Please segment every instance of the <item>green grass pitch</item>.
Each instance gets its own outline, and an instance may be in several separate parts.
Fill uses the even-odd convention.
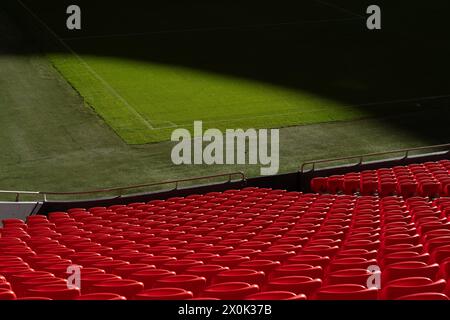
[[[194,20],[202,15],[191,9],[185,14],[193,18],[179,26],[174,18],[172,24],[163,28],[156,24],[177,13],[165,12],[147,25],[145,16],[133,10],[125,15],[126,24],[117,30],[111,29],[107,32],[97,25],[88,24],[80,37],[70,35],[62,40],[72,52],[49,54],[52,63],[87,102],[127,144],[142,144],[168,140],[176,127],[191,128],[194,121],[202,119],[205,128],[273,128],[343,120],[350,120],[370,116],[373,110],[369,107],[354,107],[358,103],[372,102],[373,93],[369,94],[371,82],[364,74],[358,74],[361,84],[349,79],[350,90],[343,89],[343,93],[338,96],[323,94],[317,84],[326,78],[344,71],[340,66],[355,59],[359,65],[367,52],[352,48],[350,55],[339,47],[349,46],[352,40],[345,37],[358,37],[364,22],[358,15],[325,6],[315,1],[307,1],[294,7],[288,18],[285,11],[269,16],[270,7],[265,7],[260,16],[238,14],[240,19],[218,23],[207,21],[197,27]],[[223,8],[226,13],[236,15],[236,11]],[[330,84],[331,88],[342,84]],[[362,92],[354,94],[360,87]],[[321,36],[326,43],[320,43]],[[334,50],[334,57],[329,55]]]
[[[114,13],[97,21],[91,17],[102,15],[97,7],[84,7],[87,14],[84,30],[78,33],[72,33],[57,27],[53,11],[41,14],[46,23],[56,30],[65,47],[61,52],[48,53],[52,63],[98,114],[127,144],[142,144],[168,140],[176,127],[190,128],[195,120],[202,120],[206,128],[275,128],[336,121],[343,121],[415,112],[414,105],[383,104],[387,101],[408,101],[416,98],[448,94],[447,81],[425,79],[431,66],[417,65],[417,58],[431,55],[427,47],[411,49],[410,45],[398,41],[398,36],[415,38],[416,34],[403,35],[402,16],[391,22],[389,16],[384,19],[386,31],[368,31],[365,25],[365,7],[362,2],[348,10],[333,2],[309,0],[275,7],[259,2],[238,8],[225,3],[208,4],[203,1],[194,2],[197,6],[162,6],[156,15],[152,6],[138,1],[139,6],[124,11],[118,4],[110,10]],[[445,51],[435,51],[431,62],[446,59]],[[114,24],[112,19],[120,11],[122,23]],[[407,76],[413,66],[417,77]]]
[[[229,128],[269,128],[293,125],[324,122],[338,120],[350,120],[364,115],[366,111],[344,106],[340,103],[305,92],[296,91],[264,83],[214,74],[178,67],[160,65],[144,62],[97,57],[83,56],[83,63],[75,57],[56,55],[50,57],[55,66],[86,100],[128,144],[139,144],[170,139],[171,132],[177,127],[190,128],[195,120],[203,120],[205,127],[224,129]]]

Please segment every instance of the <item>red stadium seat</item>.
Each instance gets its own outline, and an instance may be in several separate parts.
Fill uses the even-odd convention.
[[[444,294],[440,293],[431,292],[429,293],[420,293],[407,295],[396,298],[396,300],[450,300],[449,297]]]
[[[93,294],[89,294],[81,295],[75,298],[75,300],[126,300],[126,298],[117,294],[111,293],[91,293]]]
[[[295,276],[293,275],[305,276],[315,278],[323,278],[323,268],[320,266],[314,266],[306,264],[285,264],[274,269],[270,276],[274,278],[286,276]]]
[[[260,301],[267,300],[306,300],[307,298],[304,294],[297,295],[294,293],[286,291],[265,291],[267,292],[263,292],[250,295],[245,298],[247,300],[262,300]]]
[[[157,288],[145,290],[135,295],[135,299],[138,300],[184,300],[193,298],[192,292],[179,288]]]
[[[38,286],[28,291],[32,296],[42,296],[50,298],[54,300],[72,300],[80,295],[80,290],[76,288],[68,288],[67,284],[50,284]]]
[[[17,298],[14,292],[8,289],[4,289],[0,288],[0,300],[16,300]]]
[[[143,269],[145,270],[138,271],[127,276],[131,279],[138,281],[144,284],[145,288],[152,288],[157,280],[161,279],[166,277],[175,275],[176,273],[172,271],[163,269]]]
[[[408,277],[426,277],[431,279],[435,279],[439,269],[439,264],[428,264],[424,262],[416,261],[407,261],[405,262],[400,262],[391,264],[386,267],[383,272],[383,282],[386,283],[398,279]]]
[[[105,281],[116,280],[121,279],[121,277],[117,275],[113,274],[104,273],[102,274],[87,274],[89,275],[82,274],[81,277],[81,287],[83,294],[86,293],[93,293],[95,292],[93,288],[95,284],[104,282]]]
[[[93,293],[103,293],[107,292],[110,293],[114,293],[125,297],[128,299],[132,299],[137,294],[144,290],[144,284],[140,282],[134,280],[126,279],[116,279],[112,280],[106,280],[92,285],[92,289]]]
[[[245,261],[238,265],[239,268],[247,268],[255,270],[264,272],[268,274],[277,267],[281,265],[279,261],[265,260],[254,259],[254,260]]]
[[[260,286],[262,285],[265,279],[265,273],[262,271],[258,271],[250,269],[233,269],[229,270],[226,270],[219,273],[214,277],[214,283],[233,282],[246,282],[252,284],[256,284]]]
[[[161,278],[155,281],[155,288],[161,288],[165,287],[169,288],[172,287],[176,287],[184,289],[190,291],[196,295],[203,291],[206,286],[206,278],[194,275],[184,274],[186,275],[174,275]]]
[[[297,294],[304,294],[308,296],[312,295],[322,284],[322,280],[317,278],[315,279],[305,276],[285,276],[270,280],[266,285],[268,290],[285,291],[289,290]]]
[[[327,181],[329,180],[325,177],[316,177],[311,180],[311,190],[314,192],[319,193],[323,193],[327,191],[328,186]]]
[[[325,282],[330,285],[339,284],[356,284],[360,285],[367,286],[367,282],[372,273],[365,269],[343,269],[345,270],[340,270],[328,273],[325,278]]]
[[[342,192],[343,190],[343,185],[344,179],[343,181],[343,176],[335,175],[334,176],[330,176],[327,181],[327,190],[328,188],[329,192],[334,193]]]
[[[356,284],[338,284],[332,285],[325,286],[321,288],[316,292],[315,298],[321,300],[376,300],[378,296],[378,290],[374,289],[368,289],[365,286]]]
[[[226,300],[237,300],[244,299],[249,296],[259,291],[259,287],[256,285],[251,285],[247,283],[243,282],[227,282],[223,283],[216,284],[206,288],[203,292],[203,295],[221,299]]]
[[[381,297],[383,299],[395,299],[406,295],[418,293],[426,293],[428,292],[443,293],[446,285],[446,281],[442,279],[435,281],[425,277],[411,277],[407,278],[403,278],[392,281],[387,284],[382,288]]]

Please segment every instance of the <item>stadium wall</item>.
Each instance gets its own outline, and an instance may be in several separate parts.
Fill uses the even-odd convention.
[[[16,218],[20,219],[25,220],[28,215],[36,214],[40,210],[43,203],[41,202],[0,202],[0,226],[2,225],[1,220],[8,218]]]

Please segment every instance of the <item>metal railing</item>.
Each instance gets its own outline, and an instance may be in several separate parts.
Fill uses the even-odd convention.
[[[312,172],[315,170],[316,164],[319,164],[347,160],[358,159],[358,163],[353,164],[357,166],[363,164],[364,159],[368,157],[372,157],[397,153],[405,153],[402,157],[398,158],[398,160],[408,159],[409,156],[412,151],[417,151],[433,149],[442,148],[447,148],[446,152],[450,152],[450,144],[443,144],[437,145],[430,146],[401,149],[383,152],[373,153],[351,156],[334,158],[304,162],[300,167],[299,172],[304,173],[306,166],[312,165],[312,169],[307,172]],[[348,165],[351,166],[351,164]]]
[[[11,194],[15,195],[15,201],[18,202],[20,201],[20,196],[23,195],[32,195],[37,196],[41,194],[40,192],[36,191],[37,192],[31,191],[14,191],[4,190],[0,190],[0,194]]]
[[[135,185],[123,187],[119,187],[86,191],[74,192],[58,192],[36,191],[10,191],[0,190],[0,194],[15,194],[16,203],[20,201],[20,197],[26,195],[42,196],[43,201],[47,201],[49,196],[77,196],[92,195],[96,194],[105,193],[119,192],[119,196],[118,194],[117,197],[123,196],[126,191],[170,184],[175,184],[174,190],[178,190],[180,183],[211,179],[224,177],[228,177],[228,180],[223,183],[240,182],[246,182],[247,178],[243,172],[231,172],[233,173],[228,173],[206,176],[190,178],[175,180],[171,180],[159,182],[142,184]],[[241,177],[237,180],[233,180],[234,175]]]

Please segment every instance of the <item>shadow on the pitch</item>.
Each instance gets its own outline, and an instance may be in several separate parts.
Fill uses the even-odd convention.
[[[450,142],[448,126],[448,99],[408,99],[412,98],[445,96],[450,94],[450,45],[445,15],[450,9],[448,1],[438,0],[424,10],[422,0],[408,2],[409,6],[396,8],[392,1],[377,1],[382,8],[383,30],[369,32],[365,26],[365,9],[371,1],[345,1],[345,10],[336,8],[340,2],[336,0],[284,1],[273,2],[259,1],[213,1],[205,0],[152,2],[140,0],[119,1],[65,0],[56,2],[48,0],[22,0],[64,43],[80,54],[116,57],[184,67],[269,83],[307,92],[348,105],[360,105],[370,102],[400,101],[391,104],[393,112],[398,106],[420,116],[415,117],[386,117],[386,125],[399,127],[433,143]],[[24,49],[18,35],[5,38],[11,42],[11,53],[29,53],[36,49],[66,53],[67,48],[21,7],[16,0],[8,0],[3,4],[9,4],[9,12],[25,30],[28,22],[37,26],[46,37],[37,39],[38,44]],[[65,9],[70,4],[79,4],[83,11],[83,29],[79,31],[68,31],[65,26]],[[387,107],[373,108],[369,111],[376,117],[385,117]],[[440,112],[432,112],[438,106]]]

